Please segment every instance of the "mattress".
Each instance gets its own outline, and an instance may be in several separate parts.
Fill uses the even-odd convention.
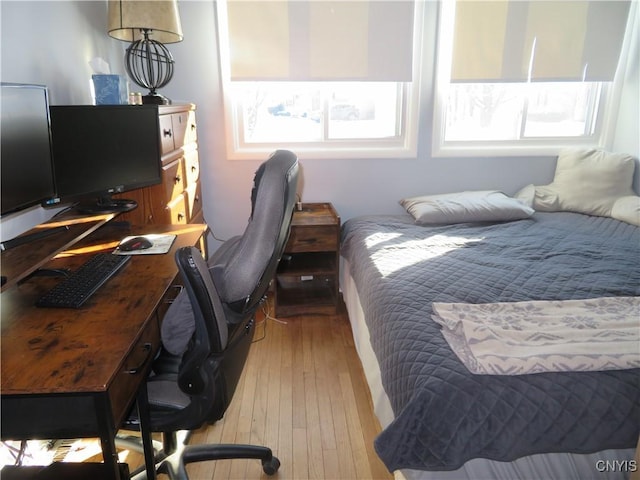
[[[466,224],[432,227],[416,226],[410,216],[374,216],[351,219],[343,226],[342,250],[353,285],[353,296],[361,306],[364,322],[354,329],[359,352],[369,347],[379,371],[365,364],[369,382],[383,386],[378,392],[373,388],[374,403],[384,429],[375,441],[376,450],[390,471],[455,471],[481,459],[509,462],[525,457],[559,452],[584,454],[623,449],[623,459],[632,453],[638,438],[640,392],[638,371],[548,373],[516,376],[471,375],[452,352],[430,316],[432,301],[482,303],[500,301],[540,300],[638,295],[640,287],[639,228],[610,219],[567,213],[537,213],[530,219],[502,224]],[[344,292],[349,307],[349,294]]]

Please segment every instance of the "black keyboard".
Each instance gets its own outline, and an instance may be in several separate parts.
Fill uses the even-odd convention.
[[[59,283],[36,302],[36,306],[41,307],[79,308],[110,278],[132,258],[128,256],[115,255],[110,253],[100,253],[95,255]]]

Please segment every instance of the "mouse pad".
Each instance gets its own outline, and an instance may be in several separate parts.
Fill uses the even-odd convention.
[[[120,245],[131,239],[137,237],[143,237],[150,241],[153,245],[149,248],[141,250],[123,251],[116,248],[113,253],[119,255],[138,255],[161,254],[167,253],[170,249],[177,236],[174,234],[149,234],[145,235],[127,236],[120,241]]]

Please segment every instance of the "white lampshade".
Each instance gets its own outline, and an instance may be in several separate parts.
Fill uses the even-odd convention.
[[[183,36],[178,7],[177,0],[161,0],[149,1],[127,0],[108,0],[108,33],[111,37],[121,40],[131,42],[144,38],[143,29],[151,30],[153,39],[163,44],[179,42],[183,40]]]

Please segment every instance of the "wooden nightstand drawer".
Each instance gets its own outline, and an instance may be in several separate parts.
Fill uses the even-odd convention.
[[[285,248],[285,252],[289,253],[302,252],[311,252],[334,251],[338,248],[338,232],[336,228],[332,226],[311,226],[307,227],[299,226],[292,227],[288,242]]]

